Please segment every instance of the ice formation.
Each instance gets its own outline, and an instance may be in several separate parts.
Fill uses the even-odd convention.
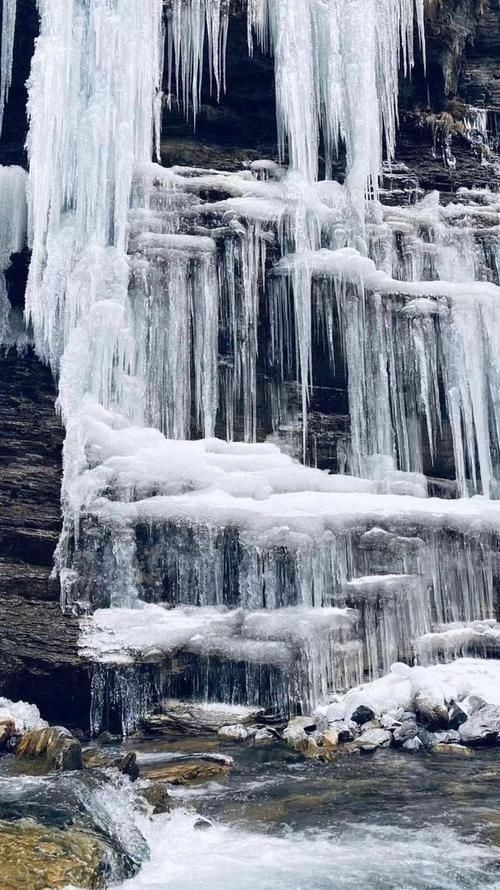
[[[34,729],[38,729],[45,728],[48,724],[41,718],[39,710],[36,706],[23,701],[13,702],[6,698],[0,697],[0,720],[12,720],[15,724],[17,732],[25,732]]]
[[[8,297],[5,273],[10,265],[12,255],[20,252],[26,244],[27,215],[26,200],[26,187],[27,177],[24,170],[16,166],[0,166],[0,347],[9,344],[11,337],[11,327],[10,323],[11,307]]]
[[[0,56],[0,135],[2,131],[5,106],[9,93],[12,79],[12,73],[14,53],[14,42],[17,11],[17,0],[3,0],[2,13],[1,45]]]
[[[82,653],[95,661],[93,723],[97,730],[104,713],[117,706],[128,730],[157,696],[165,693],[296,711],[388,672],[392,663],[461,656],[494,617],[500,523],[499,478],[499,196],[487,190],[463,190],[445,206],[434,193],[423,198],[403,167],[383,168],[394,154],[400,72],[411,72],[415,45],[424,53],[423,0],[248,0],[248,37],[274,56],[281,163],[263,159],[233,173],[158,164],[164,82],[167,86],[166,109],[175,102],[196,122],[204,70],[208,70],[216,96],[225,88],[225,52],[229,23],[227,2],[215,0],[39,0],[41,27],[29,83],[29,241],[32,253],[26,305],[37,351],[59,377],[59,408],[66,426],[63,491],[64,526],[57,553],[63,606],[82,615]],[[311,456],[308,417],[313,386],[330,385],[345,363],[348,381],[350,437],[336,440],[338,475],[304,465]],[[428,480],[447,441],[453,454],[449,499],[428,498]],[[330,180],[335,152],[346,147],[346,183]],[[387,201],[388,193],[405,197],[399,206]]]

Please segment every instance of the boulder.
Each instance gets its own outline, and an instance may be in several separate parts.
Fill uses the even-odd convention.
[[[465,712],[468,717],[474,714],[486,705],[486,701],[479,696],[475,695],[468,695],[465,699],[461,701],[460,705],[461,709]]]
[[[415,697],[415,710],[417,715],[417,719],[429,729],[447,728],[448,724],[448,711],[443,698],[435,694],[433,690],[425,689],[418,691]]]
[[[264,744],[274,742],[276,742],[279,737],[275,732],[267,728],[262,728],[257,731],[253,737],[254,744]]]
[[[241,724],[235,724],[233,725],[223,726],[218,731],[218,736],[222,739],[232,741],[243,741],[249,738],[249,732],[245,726]]]
[[[135,752],[128,752],[120,757],[113,760],[111,766],[117,769],[121,773],[128,776],[132,781],[136,781],[138,779],[140,770],[137,761],[137,757]]]
[[[263,713],[262,709],[250,708],[221,704],[211,704],[173,700],[164,700],[158,712],[145,718],[142,722],[143,730],[156,733],[178,731],[194,734],[216,733],[223,727],[238,724],[246,725],[258,722]]]
[[[78,770],[83,769],[82,749],[81,744],[69,731],[62,727],[49,727],[44,729],[32,730],[23,735],[16,749],[16,756],[22,760],[37,761],[38,765],[48,771],[55,769],[63,771]]]
[[[449,729],[451,730],[438,731],[433,734],[435,744],[459,744],[461,740],[459,732],[457,730]]]
[[[351,715],[351,720],[357,724],[361,726],[374,720],[376,715],[374,711],[370,707],[366,705],[359,705]]]
[[[466,744],[478,744],[496,741],[500,733],[500,706],[485,704],[477,710],[474,710],[465,722],[461,724],[458,731],[462,742]]]
[[[309,728],[312,724],[305,718],[301,717],[297,717],[290,720],[283,733],[283,738],[287,743],[288,745],[296,750],[302,751],[307,748],[308,738],[308,733],[306,727]],[[313,729],[314,731],[315,725],[314,724]]]
[[[338,730],[331,728],[322,733],[321,742],[322,746],[328,749],[336,749],[339,745],[340,740]]]
[[[389,731],[381,729],[372,729],[364,732],[350,744],[353,750],[360,750],[364,752],[370,752],[380,748],[388,747],[391,743],[392,737]]]
[[[425,747],[422,742],[417,735],[416,736],[409,738],[403,742],[402,747],[403,750],[411,752],[416,752],[421,750]]]
[[[418,736],[419,729],[415,721],[412,722],[408,721],[396,726],[393,732],[393,740],[396,745],[402,745]],[[419,739],[421,745],[423,744]]]
[[[200,831],[205,831],[210,829],[214,826],[209,820],[203,817],[199,817],[194,824],[194,829]]]
[[[27,820],[14,822],[0,822],[0,856],[1,868],[0,885],[3,890],[48,890],[57,890],[71,886],[93,890],[105,887],[110,877],[109,870],[110,863],[109,851],[104,842],[91,833],[78,829],[62,829],[43,826]]]
[[[395,728],[401,725],[404,720],[403,715],[404,713],[402,707],[397,709],[386,713],[382,715],[379,719],[380,726],[384,729],[390,731],[394,731]]]
[[[141,777],[157,782],[163,782],[175,785],[184,785],[194,782],[201,782],[219,778],[227,778],[231,765],[229,761],[223,762],[196,760],[182,760],[153,766],[142,766]]]
[[[468,714],[466,710],[458,703],[454,702],[451,706],[448,713],[448,720],[450,729],[458,730],[459,726],[465,722],[468,718]]]
[[[471,749],[463,745],[452,743],[448,744],[444,743],[440,743],[434,746],[433,746],[431,750],[433,754],[444,755],[451,755],[463,757],[468,757],[472,755]]]
[[[104,731],[97,737],[96,741],[102,746],[111,746],[120,744],[121,738],[113,734],[108,731]]]
[[[167,790],[165,786],[162,782],[149,782],[147,786],[142,790],[142,796],[152,809],[152,815],[158,815],[170,812],[170,798]]]

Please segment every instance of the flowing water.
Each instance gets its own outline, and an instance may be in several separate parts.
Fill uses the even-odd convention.
[[[245,750],[232,748],[226,750],[237,762],[228,779],[188,788],[172,788],[170,793],[180,808],[169,817],[156,817],[144,827],[152,855],[138,876],[124,883],[123,888],[188,887],[197,888],[289,888],[295,890],[306,888],[344,890],[360,887],[400,890],[442,890],[496,888],[500,886],[499,792],[500,762],[498,754],[482,753],[471,759],[413,756],[382,752],[372,757],[341,757],[332,767],[306,762],[291,754],[283,756],[283,749]],[[214,823],[210,829],[197,830],[194,810]]]

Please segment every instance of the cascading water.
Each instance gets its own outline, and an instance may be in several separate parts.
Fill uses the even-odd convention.
[[[415,45],[424,57],[424,0],[248,0],[249,52],[255,43],[274,56],[280,163],[260,161],[237,173],[159,165],[161,109],[178,101],[188,118],[197,121],[205,61],[216,96],[224,90],[229,4],[216,0],[38,0],[41,24],[29,85],[28,237],[32,254],[25,309],[37,351],[59,378],[59,406],[66,428],[63,491],[64,526],[56,557],[64,608],[82,614],[81,650],[95,662],[93,728],[100,727],[106,697],[115,697],[127,730],[161,694],[203,697],[294,712],[388,671],[392,662],[465,654],[476,639],[470,623],[494,617],[500,520],[498,496],[500,423],[498,195],[463,189],[457,203],[440,204],[438,194],[399,203],[384,201],[383,159],[394,160],[400,74],[412,72]],[[333,377],[344,363],[348,372],[350,442],[338,442],[337,475],[304,465],[310,456],[308,417],[312,389],[319,375]],[[453,499],[427,498],[428,478],[447,435],[453,446]],[[281,446],[298,416],[303,430],[294,460]],[[331,181],[334,158],[345,150],[345,184]],[[6,262],[19,246],[5,244]],[[394,165],[391,180],[406,176]]]

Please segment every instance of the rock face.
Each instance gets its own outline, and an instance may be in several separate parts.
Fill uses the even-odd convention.
[[[63,615],[59,605],[59,586],[50,580],[53,563],[53,555],[60,529],[60,492],[62,429],[55,412],[55,388],[49,371],[42,366],[31,351],[19,355],[12,351],[0,356],[0,564],[0,695],[36,703],[47,720],[87,727],[90,698],[88,673],[78,657],[77,646],[79,631],[77,619]]]

